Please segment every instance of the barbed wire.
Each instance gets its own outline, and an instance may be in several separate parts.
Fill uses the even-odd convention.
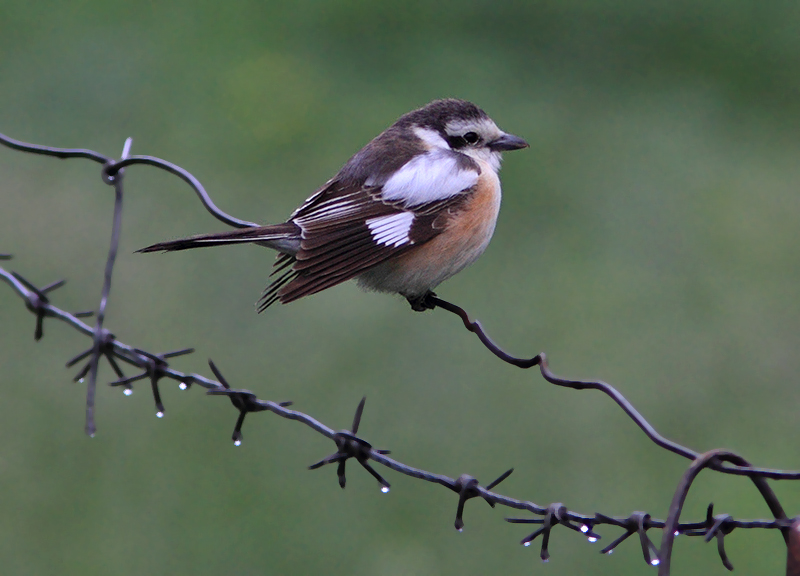
[[[528,359],[513,357],[495,344],[477,320],[472,320],[464,309],[430,293],[427,303],[430,308],[441,308],[460,317],[466,329],[476,334],[483,345],[502,361],[524,369],[538,366],[544,379],[552,384],[579,390],[598,390],[610,397],[657,446],[693,461],[676,489],[666,522],[656,519],[646,512],[634,512],[627,517],[615,517],[599,513],[587,514],[571,511],[562,502],[543,506],[492,491],[513,472],[513,467],[483,487],[475,477],[465,474],[456,479],[409,466],[389,457],[389,451],[375,448],[358,434],[365,403],[363,398],[357,408],[350,428],[336,431],[307,414],[288,408],[293,403],[262,400],[249,390],[232,388],[211,359],[208,365],[218,380],[175,370],[169,366],[168,359],[193,352],[192,347],[156,355],[123,343],[104,327],[105,312],[121,230],[124,168],[137,164],[153,166],[176,175],[189,184],[212,216],[234,227],[248,227],[256,224],[232,217],[219,209],[196,178],[183,168],[155,157],[129,155],[132,139],[127,139],[120,159],[116,160],[90,150],[54,148],[25,143],[0,135],[0,143],[19,151],[64,158],[82,158],[101,163],[103,181],[116,189],[112,233],[103,286],[94,329],[79,320],[92,312],[69,313],[51,304],[49,294],[66,283],[60,280],[39,288],[17,273],[0,267],[0,276],[21,298],[36,318],[34,339],[38,341],[44,334],[44,318],[56,318],[92,338],[92,346],[67,362],[67,368],[89,358],[73,379],[81,382],[88,374],[85,429],[88,435],[95,435],[94,402],[99,361],[105,357],[118,378],[109,384],[131,394],[135,381],[149,380],[158,417],[165,415],[158,384],[165,378],[177,381],[183,391],[195,384],[207,389],[207,394],[227,396],[238,413],[232,437],[235,446],[243,442],[242,428],[247,413],[268,411],[284,418],[301,422],[320,434],[334,441],[337,451],[308,467],[313,470],[336,462],[338,482],[343,489],[346,484],[346,463],[353,458],[377,481],[383,492],[389,492],[390,483],[370,465],[371,461],[410,477],[442,485],[459,495],[454,525],[460,531],[464,526],[463,515],[466,501],[479,497],[493,507],[497,505],[529,512],[542,518],[505,518],[510,523],[542,525],[520,541],[525,547],[542,536],[540,556],[544,562],[549,559],[549,540],[552,529],[560,525],[582,534],[592,543],[602,538],[593,529],[601,524],[624,528],[624,533],[600,551],[606,555],[632,535],[638,534],[644,560],[651,565],[659,565],[659,575],[668,575],[675,535],[702,536],[707,542],[716,538],[720,558],[725,568],[733,569],[724,548],[724,537],[736,529],[779,529],[788,545],[787,574],[800,574],[800,550],[797,520],[787,517],[766,479],[798,480],[800,472],[753,467],[744,458],[731,452],[716,450],[702,454],[663,437],[620,392],[606,382],[563,379],[551,372],[544,352]],[[694,478],[705,467],[720,473],[748,476],[754,483],[774,516],[775,520],[737,520],[727,514],[713,515],[713,504],[709,505],[706,518],[700,521],[679,523],[680,512]],[[646,533],[653,528],[663,530],[660,549],[654,545]],[[125,376],[117,360],[142,370],[134,376]],[[0,260],[12,259],[9,254],[0,254]]]

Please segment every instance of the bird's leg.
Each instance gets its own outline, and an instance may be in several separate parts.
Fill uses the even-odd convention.
[[[428,290],[426,293],[420,296],[405,296],[411,306],[412,310],[420,312],[433,309],[437,306],[431,300],[437,295],[432,291]]]

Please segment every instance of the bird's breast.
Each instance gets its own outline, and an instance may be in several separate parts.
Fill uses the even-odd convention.
[[[360,278],[361,285],[368,289],[400,293],[407,296],[422,295],[476,260],[485,250],[493,234],[501,203],[501,189],[498,175],[489,165],[481,166],[480,177],[464,203],[451,213],[442,215],[442,232],[424,244],[409,250],[401,256],[388,261],[369,271]]]

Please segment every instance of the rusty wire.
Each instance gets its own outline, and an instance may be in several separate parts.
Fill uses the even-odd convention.
[[[120,160],[115,160],[90,150],[54,148],[25,143],[0,135],[0,143],[16,150],[61,158],[84,158],[100,163],[104,182],[115,187],[115,199],[111,240],[95,327],[91,328],[79,319],[92,312],[68,313],[53,305],[48,294],[65,284],[63,280],[38,288],[19,274],[0,267],[0,276],[23,300],[26,306],[36,317],[35,341],[43,336],[44,318],[56,318],[92,338],[92,346],[66,363],[69,368],[88,357],[88,361],[74,378],[81,381],[88,374],[86,413],[86,433],[94,435],[94,395],[99,359],[105,357],[119,378],[109,385],[121,387],[129,394],[135,381],[149,379],[158,416],[165,414],[159,388],[160,379],[167,378],[178,382],[182,390],[196,384],[207,389],[207,395],[226,395],[239,413],[231,436],[235,445],[242,444],[244,419],[248,413],[268,411],[287,419],[299,421],[335,443],[337,452],[308,467],[314,469],[336,462],[338,482],[343,489],[346,484],[346,461],[353,459],[376,479],[382,491],[389,492],[390,483],[370,465],[371,461],[408,476],[444,486],[459,495],[454,526],[460,531],[464,528],[463,512],[467,501],[479,497],[493,507],[497,505],[528,512],[542,518],[505,518],[510,523],[542,525],[520,541],[526,547],[541,535],[542,542],[540,557],[546,562],[549,558],[548,544],[552,529],[558,525],[564,526],[595,542],[602,537],[593,530],[599,525],[622,527],[624,533],[600,551],[608,554],[634,533],[638,535],[644,560],[651,565],[659,565],[659,574],[668,575],[675,534],[717,539],[720,558],[725,568],[733,569],[724,548],[724,537],[735,529],[779,529],[788,545],[787,574],[800,574],[798,522],[786,516],[767,479],[800,480],[800,472],[753,467],[740,456],[730,452],[717,450],[701,454],[660,435],[622,394],[606,382],[569,380],[557,376],[550,370],[544,352],[527,359],[510,356],[486,334],[479,321],[472,321],[465,310],[432,294],[428,298],[429,308],[441,308],[460,317],[466,329],[476,334],[485,347],[502,361],[521,368],[538,366],[544,379],[552,384],[580,390],[593,389],[608,395],[656,445],[693,461],[678,486],[666,521],[655,519],[645,512],[634,512],[627,517],[614,517],[599,513],[587,514],[571,511],[561,502],[546,506],[500,494],[492,490],[512,473],[513,467],[483,487],[475,477],[465,474],[456,479],[412,467],[389,457],[389,450],[374,449],[371,444],[357,435],[365,404],[365,398],[358,405],[351,428],[336,431],[303,412],[289,409],[291,403],[262,400],[249,390],[232,388],[211,360],[209,365],[217,380],[175,370],[166,362],[169,358],[190,353],[193,349],[155,354],[124,344],[103,326],[121,228],[124,167],[140,164],[154,166],[177,176],[190,185],[212,217],[235,227],[248,227],[256,224],[227,215],[217,207],[198,180],[186,170],[169,162],[149,156],[129,156],[131,138],[127,139]],[[680,512],[694,477],[705,467],[720,473],[748,476],[755,484],[774,516],[775,520],[736,520],[729,514],[713,515],[713,504],[703,521],[679,523]],[[661,548],[656,548],[646,533],[652,528],[663,529]],[[142,371],[138,375],[125,377],[117,359]],[[10,254],[0,254],[0,260],[11,260]]]

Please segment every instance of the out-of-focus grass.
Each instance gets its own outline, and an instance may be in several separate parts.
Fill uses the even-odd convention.
[[[280,221],[366,142],[403,113],[438,96],[474,99],[504,128],[531,141],[531,149],[507,155],[503,171],[504,203],[494,241],[480,262],[439,288],[439,294],[468,308],[502,346],[522,356],[544,350],[558,374],[605,379],[619,388],[664,434],[699,450],[728,447],[764,466],[800,468],[796,448],[798,391],[798,181],[797,8],[744,2],[603,3],[456,2],[389,4],[358,2],[125,4],[92,2],[0,4],[0,131],[26,141],[119,154],[125,137],[134,136],[133,153],[161,156],[194,172],[225,211],[255,221]],[[128,399],[101,386],[98,396],[98,436],[90,441],[82,435],[83,393],[62,363],[87,345],[86,339],[52,323],[41,343],[32,342],[33,320],[12,292],[0,286],[0,511],[0,556],[7,574],[263,574],[520,574],[539,570],[537,553],[514,544],[526,534],[480,503],[467,508],[465,533],[451,530],[456,500],[442,489],[387,474],[394,490],[381,496],[373,480],[352,467],[342,492],[331,469],[309,472],[304,469],[333,447],[299,426],[264,415],[249,416],[240,450],[228,441],[236,416],[224,400],[162,386],[168,415],[157,421],[146,385]],[[369,397],[360,432],[404,462],[454,476],[466,472],[486,481],[514,465],[503,491],[544,504],[558,500],[579,511],[623,515],[642,509],[662,518],[686,462],[659,452],[604,397],[548,387],[537,375],[499,364],[449,314],[413,314],[401,299],[362,293],[351,283],[258,316],[252,307],[266,281],[273,255],[254,247],[156,255],[133,254],[136,249],[160,240],[219,228],[180,181],[146,167],[128,169],[122,243],[106,323],[124,342],[156,352],[192,345],[199,353],[175,361],[180,370],[205,372],[206,357],[212,357],[232,383],[270,399],[288,400],[337,429],[348,426],[361,395]],[[17,255],[8,266],[42,285],[65,275],[70,280],[54,301],[70,311],[97,305],[110,227],[112,195],[89,162],[53,160],[0,149],[0,251]],[[573,534],[558,532],[551,542],[552,574],[644,572],[637,545],[625,545],[608,558]],[[737,517],[769,516],[747,481],[707,475],[700,479],[687,505],[686,517],[701,517],[708,502]],[[739,573],[777,573],[785,561],[779,535],[741,531],[729,536],[728,551]],[[722,574],[714,549],[682,538],[675,548],[675,574]],[[800,503],[792,483],[777,486],[789,515]]]

